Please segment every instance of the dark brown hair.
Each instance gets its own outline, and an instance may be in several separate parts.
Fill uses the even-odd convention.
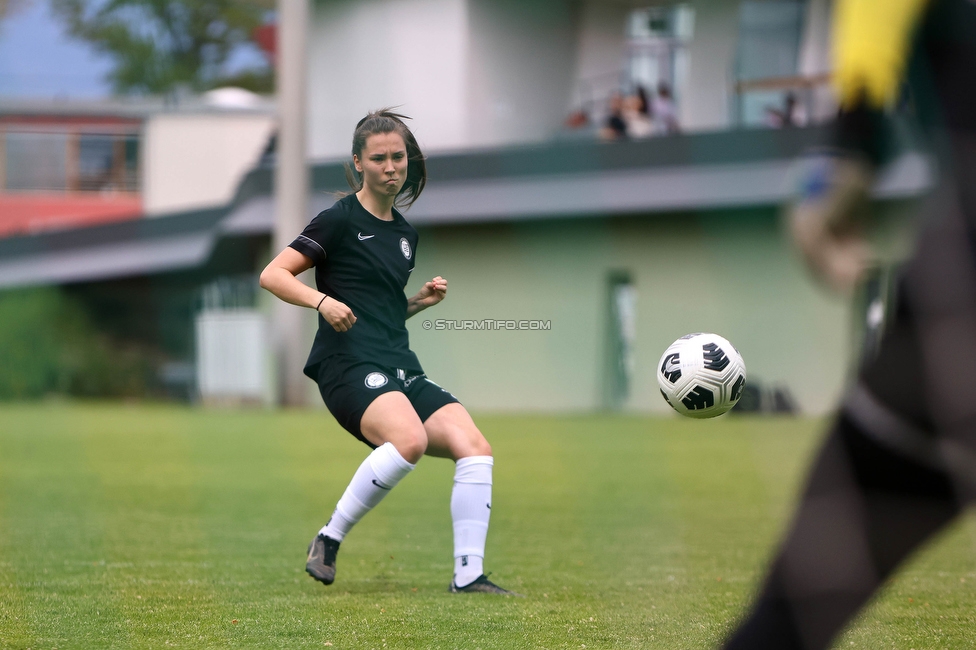
[[[419,197],[425,186],[427,178],[425,158],[414,136],[404,121],[411,118],[394,112],[389,107],[368,113],[358,124],[354,132],[352,146],[352,154],[362,160],[362,151],[369,137],[376,134],[397,133],[403,138],[407,151],[408,166],[406,179],[394,202],[397,208],[408,209]],[[363,188],[362,178],[358,176],[347,163],[345,167],[347,181],[355,193]]]

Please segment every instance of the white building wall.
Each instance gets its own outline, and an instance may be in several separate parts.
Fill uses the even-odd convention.
[[[470,35],[467,77],[468,89],[468,146],[493,146],[550,139],[560,127],[568,112],[574,75],[574,54],[577,46],[578,10],[576,5],[566,0],[468,0],[468,14]]]
[[[325,0],[315,3],[309,41],[309,156],[314,159],[348,157],[353,125],[370,110],[391,105],[416,119],[412,125],[423,148],[431,152],[546,140],[555,134],[570,111],[593,99],[602,102],[619,84],[626,58],[626,22],[630,11],[656,2],[599,0]],[[738,34],[740,0],[689,0],[694,12],[694,33],[686,48],[686,82],[680,90],[679,120],[684,130],[695,131],[729,128],[734,64]],[[811,0],[810,15],[819,20],[828,0]]]
[[[147,119],[142,163],[144,208],[148,217],[170,212],[223,205],[230,201],[243,175],[255,165],[275,128],[274,117],[264,114],[231,114],[216,112],[203,114],[160,113]]]
[[[579,28],[576,47],[575,80],[572,98],[574,108],[587,108],[592,101],[601,102],[619,87],[626,56],[626,20],[633,8],[625,4],[611,3],[599,0],[589,0],[581,6],[579,16]],[[596,116],[599,120],[604,116],[600,113]]]
[[[679,109],[679,119],[683,129],[689,131],[701,131],[727,129],[730,125],[733,73],[738,35],[740,1],[736,0],[694,0],[691,4],[695,13],[694,35],[688,45],[688,79]]]
[[[368,111],[391,106],[415,119],[411,126],[422,147],[429,150],[445,150],[467,145],[466,76],[469,38],[466,0],[329,0],[315,3],[309,37],[308,96],[308,153],[314,159],[349,157],[354,126]]]
[[[798,73],[802,76],[815,76],[830,72],[832,68],[830,27],[832,19],[831,0],[809,0],[807,8],[798,64]],[[822,121],[828,119],[836,113],[837,105],[835,97],[829,83],[814,88],[811,99],[810,118],[815,121]]]
[[[370,110],[392,105],[415,119],[411,126],[425,151],[434,152],[463,148],[493,146],[545,140],[555,135],[568,112],[574,75],[578,6],[570,0],[332,0],[316,4],[309,42],[309,156],[314,159],[348,157],[354,125]]]

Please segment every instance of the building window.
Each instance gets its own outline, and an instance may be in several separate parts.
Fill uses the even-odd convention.
[[[0,189],[11,191],[88,192],[139,192],[138,164],[139,154],[139,137],[135,134],[114,134],[55,132],[39,132],[9,130],[0,132],[0,152],[3,158],[0,168]]]
[[[5,134],[5,169],[6,175],[5,190],[36,190],[63,191],[67,189],[67,135],[46,133],[9,133]]]
[[[627,55],[626,74],[629,85],[634,88],[640,86],[654,94],[663,83],[669,88],[676,102],[680,101],[686,77],[687,63],[687,43],[692,38],[694,23],[694,10],[686,3],[668,6],[659,6],[636,10],[630,14],[627,26]]]
[[[734,109],[736,113],[733,120],[744,126],[781,126],[777,122],[793,122],[792,107],[798,100],[795,89],[799,52],[806,2],[782,0],[744,1],[740,7],[739,37],[735,63],[735,78],[738,94]],[[788,114],[788,119],[784,120],[784,114]]]

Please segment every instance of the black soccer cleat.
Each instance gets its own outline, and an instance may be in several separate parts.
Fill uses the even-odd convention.
[[[522,597],[522,595],[505,589],[491,582],[485,574],[482,574],[472,582],[462,587],[458,587],[453,580],[449,588],[449,593],[484,593],[509,596]]]
[[[309,545],[306,566],[306,572],[316,580],[326,585],[330,585],[334,582],[336,570],[336,558],[340,542],[319,533]]]

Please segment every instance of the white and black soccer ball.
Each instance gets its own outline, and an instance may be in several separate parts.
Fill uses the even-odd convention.
[[[694,333],[679,338],[664,352],[658,365],[657,378],[664,399],[680,414],[694,418],[710,418],[726,413],[735,405],[741,396],[746,382],[746,369],[742,357],[727,339],[711,333]]]

